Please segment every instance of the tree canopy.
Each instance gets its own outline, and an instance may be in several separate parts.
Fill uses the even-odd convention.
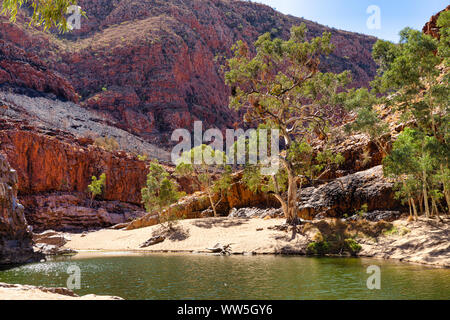
[[[30,24],[43,27],[45,31],[54,27],[61,32],[65,32],[71,29],[67,21],[66,16],[69,13],[68,10],[71,6],[77,6],[77,0],[47,0],[43,1],[37,0],[2,0],[2,9],[1,13],[4,15],[9,15],[12,22],[15,22],[19,9],[25,6],[30,7],[33,12],[31,17]],[[80,10],[80,14],[84,15],[86,14]]]
[[[226,82],[232,89],[230,108],[247,110],[244,119],[248,123],[263,125],[266,129],[277,130],[283,139],[285,151],[280,154],[274,155],[282,166],[282,171],[272,174],[271,181],[267,184],[270,190],[280,202],[289,223],[297,224],[297,196],[298,186],[304,178],[311,178],[310,170],[305,169],[315,156],[311,143],[317,138],[326,138],[329,126],[340,114],[347,98],[346,87],[351,81],[351,74],[347,71],[339,74],[319,72],[320,59],[330,54],[333,50],[330,33],[326,32],[321,36],[308,40],[306,25],[291,28],[290,38],[286,40],[271,37],[270,32],[263,35],[255,42],[256,54],[252,52],[246,43],[239,41],[232,48],[234,55],[228,62],[228,70],[225,75]],[[264,178],[257,175],[258,170],[250,165],[250,181],[254,186],[262,182]]]

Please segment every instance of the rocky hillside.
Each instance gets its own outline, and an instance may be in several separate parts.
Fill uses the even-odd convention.
[[[261,33],[269,32],[278,37],[287,37],[291,26],[305,22],[309,30],[308,37],[317,36],[328,30],[333,33],[332,41],[336,46],[336,52],[322,62],[322,70],[340,72],[347,69],[352,71],[355,85],[367,85],[376,72],[376,67],[371,58],[371,49],[376,39],[368,36],[333,29],[302,19],[284,15],[264,5],[243,1],[217,0],[196,0],[192,1],[174,0],[80,0],[79,3],[86,12],[89,19],[82,18],[81,29],[63,36],[54,34],[50,35],[24,27],[25,19],[23,15],[16,26],[8,23],[5,18],[1,18],[0,38],[10,45],[37,55],[39,67],[58,72],[69,84],[61,83],[61,88],[56,91],[46,79],[39,80],[39,76],[32,78],[46,86],[33,85],[33,89],[54,92],[57,96],[72,100],[79,99],[70,90],[71,85],[80,97],[82,105],[98,111],[122,128],[165,146],[169,132],[178,127],[191,127],[194,120],[202,120],[208,125],[220,127],[231,126],[239,119],[227,108],[229,92],[219,71],[219,66],[230,53],[230,48],[239,38],[252,44]],[[27,80],[13,82],[0,76],[0,81],[22,87],[29,87]],[[0,65],[0,75],[7,69]]]

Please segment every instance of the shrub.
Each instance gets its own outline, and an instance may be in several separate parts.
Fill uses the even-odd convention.
[[[362,248],[360,244],[352,238],[349,238],[345,240],[345,243],[347,248],[352,255],[356,255],[358,252],[362,250]]]
[[[328,253],[329,253],[330,247],[329,243],[327,241],[323,240],[324,241],[314,241],[308,244],[307,249],[307,254],[310,255],[324,255]]]
[[[138,160],[142,161],[146,161],[148,158],[149,157],[145,154],[143,155],[137,155]]]
[[[94,140],[94,145],[95,145],[104,149],[111,152],[119,149],[119,144],[114,138],[110,137],[99,137],[95,139]]]
[[[361,217],[366,213],[368,212],[368,205],[367,203],[362,205],[360,210],[355,213]]]
[[[99,179],[96,178],[98,177],[92,176],[92,180],[91,184],[88,185],[88,191],[91,195],[90,206],[92,206],[92,203],[95,197],[102,194],[103,190],[102,189],[104,188],[106,180],[106,174],[102,172]]]
[[[183,193],[178,191],[178,186],[175,180],[171,179],[169,174],[164,167],[163,167],[156,162],[152,162],[149,166],[149,171],[147,178],[146,186],[141,190],[142,198],[142,202],[149,213],[158,214],[162,226],[170,230],[173,230],[173,226],[180,217],[175,213],[171,209],[170,205],[178,201],[178,199],[184,195]]]

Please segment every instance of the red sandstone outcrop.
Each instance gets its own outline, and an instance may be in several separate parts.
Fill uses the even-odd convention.
[[[28,88],[45,93],[52,93],[61,98],[76,102],[78,97],[69,81],[59,75],[54,71],[50,69],[35,55],[12,44],[0,39],[0,85],[7,84],[11,86],[15,86],[26,89]]]
[[[79,231],[110,226],[131,221],[146,214],[141,204],[141,190],[145,184],[148,172],[147,163],[125,152],[110,152],[92,145],[90,139],[77,139],[67,132],[37,128],[29,125],[26,121],[14,121],[0,118],[0,149],[6,155],[12,166],[17,170],[19,199],[25,205],[25,214],[34,231],[43,231],[48,229],[70,231]],[[106,173],[106,183],[101,196],[91,204],[86,190],[92,176],[97,176]],[[182,190],[188,193],[196,192],[188,178],[183,178],[178,181]],[[174,168],[166,167],[167,171],[172,172]]]
[[[353,71],[355,85],[367,85],[376,72],[376,66],[371,57],[371,50],[376,38],[328,28],[306,20],[281,14],[265,5],[242,1],[208,0],[182,1],[178,0],[126,1],[115,2],[104,0],[78,1],[90,18],[81,20],[82,29],[66,35],[51,35],[25,29],[21,26],[4,22],[0,31],[0,38],[37,55],[72,84],[82,97],[84,106],[95,109],[115,120],[118,125],[147,139],[154,139],[166,144],[167,133],[175,128],[184,127],[189,128],[195,120],[203,120],[204,126],[229,127],[239,120],[234,112],[228,109],[229,90],[225,85],[219,66],[224,63],[224,56],[230,56],[232,44],[241,39],[252,44],[261,33],[270,32],[277,37],[288,37],[290,27],[305,22],[309,30],[308,37],[321,35],[325,30],[333,33],[332,40],[336,47],[335,53],[322,62],[321,70],[340,72],[347,69]],[[7,21],[2,16],[0,21]]]
[[[92,176],[98,176],[102,173],[106,173],[106,183],[101,199],[108,200],[116,200],[140,205],[140,191],[146,180],[147,170],[145,163],[124,152],[108,152],[100,148],[90,145],[86,145],[70,135],[66,136],[59,132],[49,132],[39,133],[37,129],[18,123],[13,124],[3,121],[0,124],[0,137],[1,149],[7,156],[8,160],[18,173],[19,185],[19,195],[25,195],[55,192],[86,192]]]
[[[440,38],[439,29],[440,29],[437,25],[437,21],[441,13],[445,11],[449,11],[450,9],[450,5],[448,5],[445,9],[436,14],[431,17],[430,21],[426,23],[422,30],[423,32],[424,33],[430,35],[435,38],[439,39]]]
[[[32,234],[24,215],[24,207],[18,203],[17,196],[17,172],[10,167],[4,155],[0,154],[0,264],[22,263],[32,261],[40,257],[39,255],[33,252],[32,241]]]
[[[37,232],[51,228],[57,230],[86,230],[92,228],[107,227],[115,224],[129,221],[146,214],[140,205],[140,190],[144,186],[148,171],[145,163],[130,155],[123,152],[108,152],[100,148],[88,144],[66,133],[57,131],[46,131],[42,132],[21,122],[6,121],[2,119],[0,123],[0,143],[2,152],[6,155],[12,166],[17,170],[19,199],[24,203],[26,216]],[[94,175],[98,177],[101,173],[105,173],[107,178],[101,199],[109,201],[94,202],[91,207],[86,193],[87,187]]]
[[[33,227],[33,232],[39,232],[50,229],[61,231],[73,231],[77,232],[92,229],[105,228],[114,225],[129,222],[146,214],[145,210],[140,206],[118,201],[94,201],[92,206],[84,193],[53,193],[50,194],[22,196],[21,201],[25,207],[25,213],[29,222]]]
[[[368,170],[349,175],[317,187],[303,188],[299,194],[298,215],[304,219],[313,219],[317,217],[343,217],[346,213],[349,217],[360,210],[363,205],[367,205],[367,211],[400,209],[401,205],[394,197],[393,184],[384,178],[381,165]],[[241,180],[241,173],[236,173],[234,177],[234,182],[228,193],[217,209],[218,215],[228,215],[231,209],[257,206],[267,208],[273,207],[278,208],[279,204],[276,199],[267,194],[251,192]],[[199,192],[185,198],[171,206],[171,212],[182,218],[191,219],[212,216],[212,211],[208,210],[210,206],[209,200],[206,193]],[[128,224],[126,229],[131,230],[159,224],[158,215],[148,214]],[[215,195],[215,199],[219,200],[219,195]]]

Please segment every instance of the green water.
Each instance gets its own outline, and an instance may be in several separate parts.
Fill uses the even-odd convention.
[[[450,299],[450,270],[425,267],[416,265],[371,259],[286,257],[268,256],[232,256],[228,257],[197,255],[179,255],[114,256],[106,253],[104,256],[63,258],[52,261],[27,265],[0,271],[0,282],[27,284],[45,286],[66,286],[69,275],[66,271],[70,265],[77,265],[81,272],[81,290],[73,290],[80,295],[92,293],[103,295],[114,295],[129,299],[316,299]],[[365,272],[370,265],[378,265],[381,269],[381,290],[367,290],[366,281],[370,275]]]

